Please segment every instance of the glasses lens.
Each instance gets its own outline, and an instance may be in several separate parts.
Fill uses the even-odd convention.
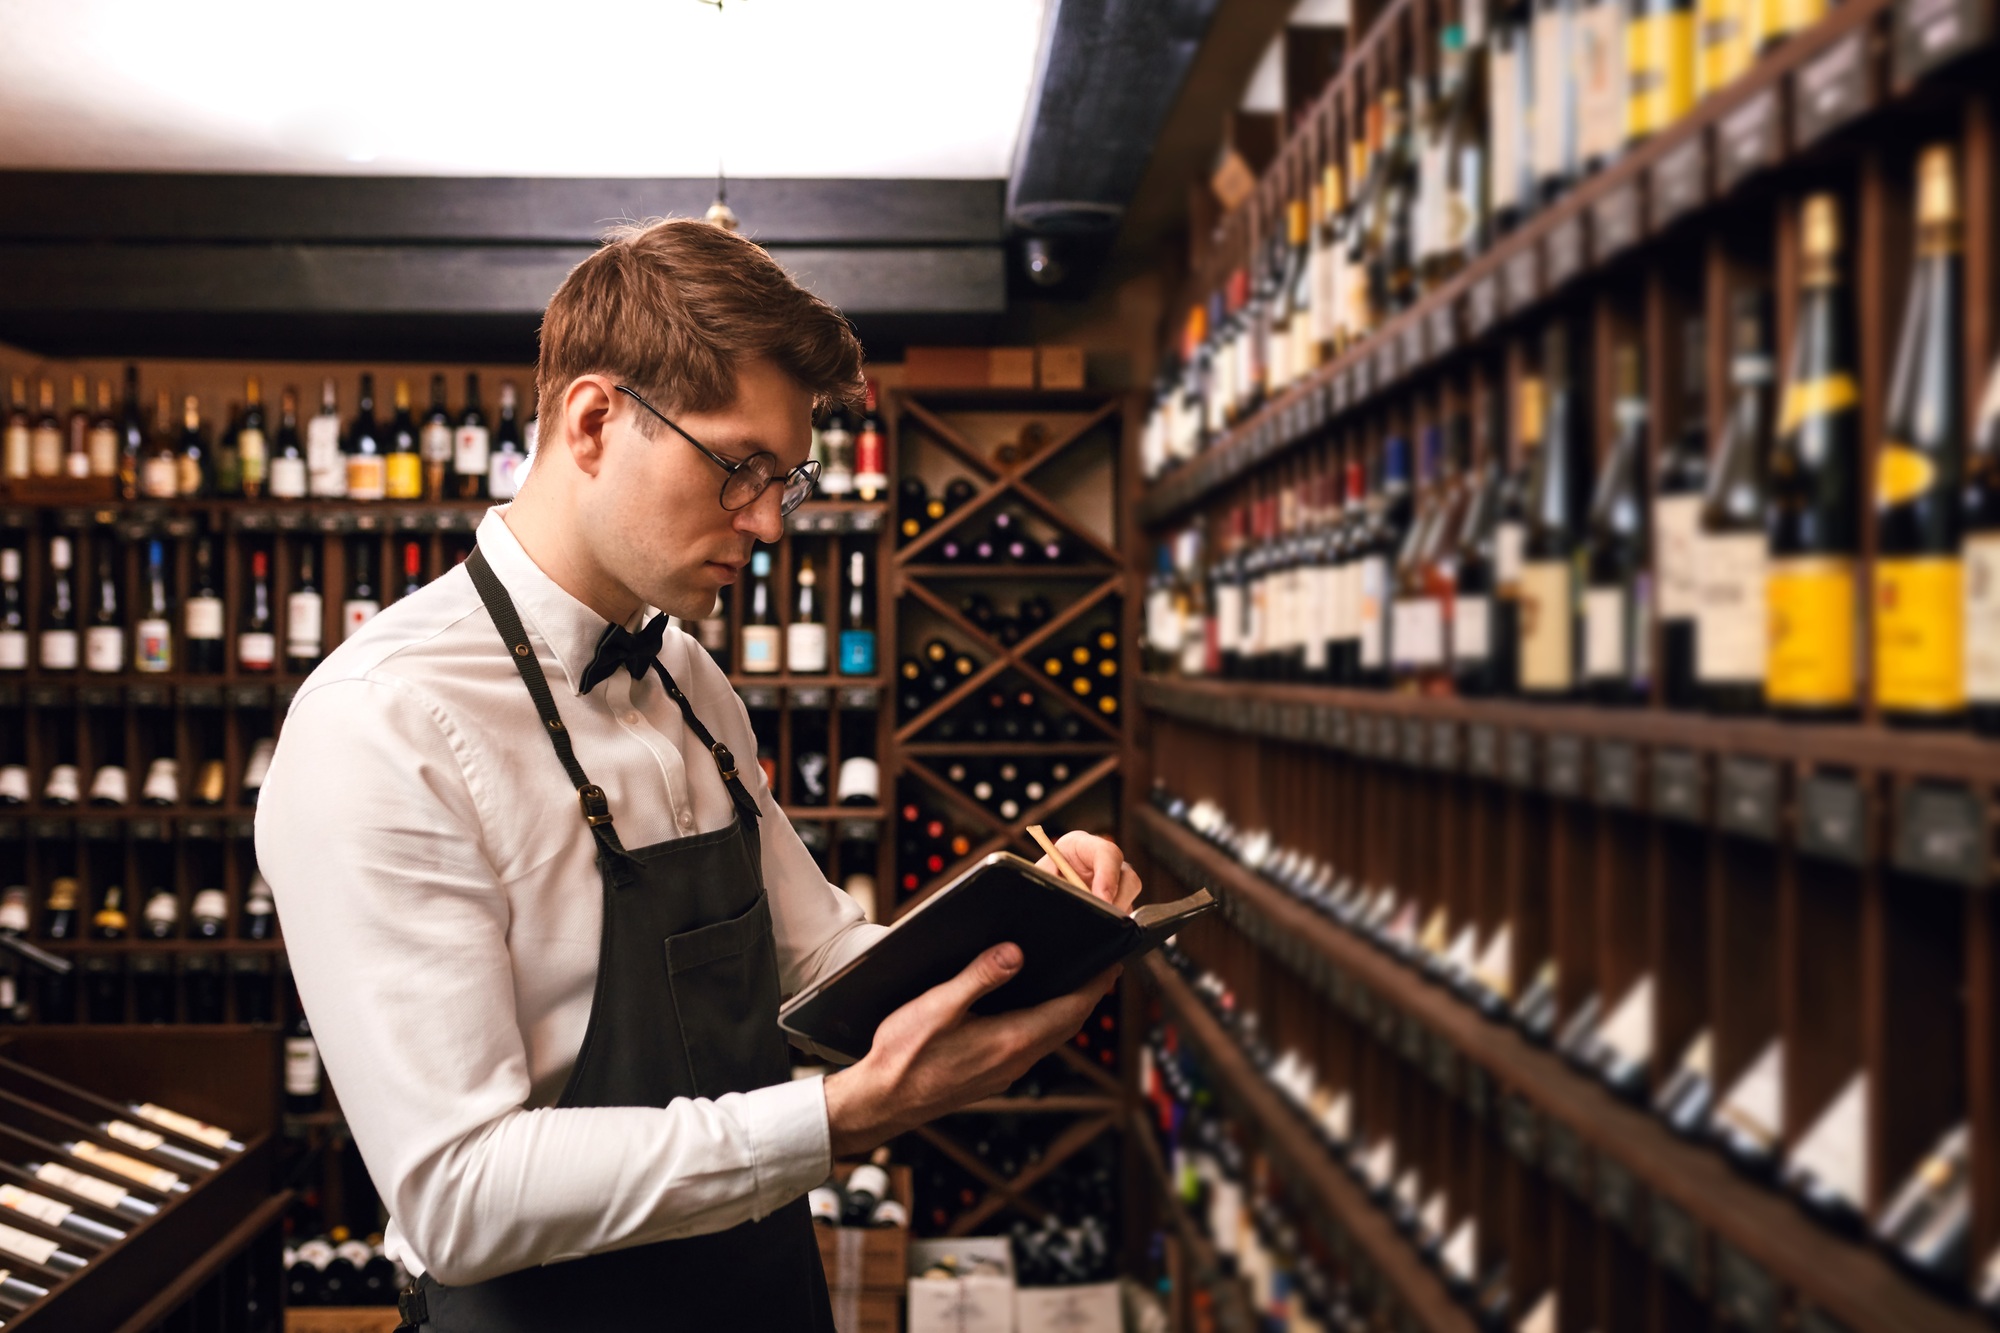
[[[787,476],[781,504],[781,513],[789,515],[812,494],[818,479],[820,467],[817,460],[809,460]]]
[[[724,509],[732,511],[745,508],[756,500],[770,484],[773,479],[776,461],[773,455],[766,453],[757,453],[746,459],[742,465],[731,472],[723,487],[722,502]]]

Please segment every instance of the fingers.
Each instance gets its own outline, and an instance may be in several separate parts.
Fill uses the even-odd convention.
[[[932,989],[912,1002],[912,1006],[923,1006],[941,1027],[961,1019],[978,999],[1010,980],[1020,969],[1023,959],[1020,947],[1011,943],[1001,943],[983,952],[954,978]]]
[[[1080,874],[1088,878],[1092,894],[1109,903],[1118,904],[1121,868],[1124,864],[1123,854],[1117,846],[1106,839],[1079,831],[1071,831],[1057,840],[1057,846]]]
[[[1143,891],[1143,885],[1139,877],[1129,864],[1129,862],[1121,865],[1117,898],[1117,905],[1121,911],[1129,913]]]

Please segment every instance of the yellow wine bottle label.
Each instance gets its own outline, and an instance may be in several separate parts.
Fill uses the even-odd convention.
[[[1686,11],[1671,11],[1632,20],[1627,28],[1628,92],[1628,126],[1632,136],[1641,137],[1662,131],[1690,110],[1694,100],[1694,17]]]
[[[1854,563],[1846,557],[1784,557],[1771,560],[1767,580],[1769,651],[1766,697],[1776,707],[1834,708],[1851,706],[1856,700],[1857,592]]]
[[[1809,416],[1829,415],[1854,407],[1858,402],[1858,390],[1852,378],[1843,372],[1821,378],[1793,383],[1786,385],[1778,430],[1779,435],[1787,434]]]
[[[1875,685],[1877,702],[1884,708],[1918,712],[1949,713],[1965,706],[1964,601],[1964,567],[1957,556],[1881,557],[1875,570]]]
[[[1697,39],[1697,97],[1705,97],[1720,91],[1747,70],[1751,62],[1743,0],[1699,0]]]
[[[1574,686],[1574,611],[1571,594],[1571,565],[1561,560],[1537,560],[1526,563],[1522,571],[1519,596],[1520,682],[1523,689],[1534,692],[1566,692]]]
[[[388,499],[417,499],[421,497],[423,488],[421,457],[413,452],[397,452],[388,454],[386,468],[386,484]]]
[[[1936,467],[1930,455],[1900,443],[1892,442],[1884,444],[1877,462],[1876,497],[1878,505],[1889,506],[1898,505],[1918,497],[1931,489],[1936,480]]]
[[[1968,700],[1981,704],[2000,703],[2000,532],[1983,532],[1968,535],[1963,548],[1964,569],[1963,580],[1965,684]]]

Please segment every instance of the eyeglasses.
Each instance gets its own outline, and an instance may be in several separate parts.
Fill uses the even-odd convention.
[[[720,494],[720,504],[725,511],[739,511],[753,503],[775,482],[782,480],[781,516],[789,516],[812,494],[820,474],[820,461],[811,458],[781,476],[777,457],[768,451],[759,451],[739,461],[732,461],[719,455],[701,443],[630,388],[619,384],[616,389],[629,397],[676,432],[689,444],[725,471],[726,475]]]

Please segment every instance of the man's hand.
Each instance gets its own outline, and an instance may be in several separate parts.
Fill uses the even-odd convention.
[[[1071,831],[1056,839],[1055,844],[1079,875],[1087,881],[1093,894],[1116,907],[1122,912],[1129,912],[1142,890],[1140,879],[1125,860],[1120,849],[1107,839],[1079,831]],[[1051,858],[1045,855],[1035,864],[1052,874],[1059,874]]]
[[[879,1027],[867,1057],[827,1077],[824,1085],[832,1153],[840,1157],[866,1151],[896,1135],[983,1098],[999,1094],[1078,1031],[1100,997],[1108,991],[1122,969],[1112,968],[1079,990],[1030,1008],[993,1016],[971,1016],[970,1008],[979,998],[1001,986],[1019,971],[1023,954],[1011,942],[988,949],[955,978],[936,987],[890,1014]],[[1108,842],[1089,840],[1109,850],[1111,882],[1115,886],[1122,858]],[[1077,855],[1064,845],[1065,856]]]

